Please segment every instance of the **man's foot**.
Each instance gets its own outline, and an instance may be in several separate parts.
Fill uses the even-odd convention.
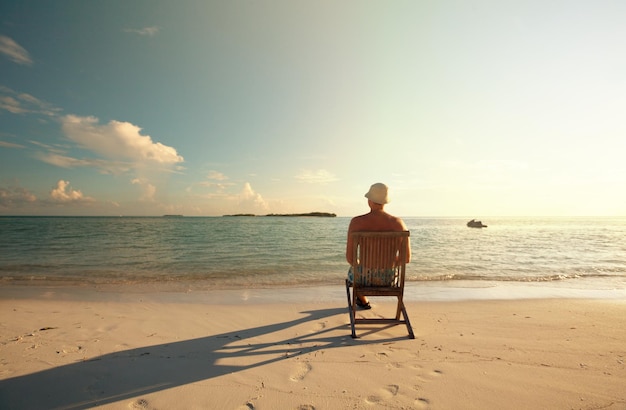
[[[357,306],[358,306],[365,310],[371,309],[371,305],[370,305],[369,301],[364,301],[359,298],[357,298],[356,301]]]

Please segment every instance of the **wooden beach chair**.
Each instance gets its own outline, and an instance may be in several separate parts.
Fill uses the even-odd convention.
[[[355,328],[357,324],[405,324],[411,339],[415,338],[403,300],[409,231],[401,232],[356,232],[352,234],[353,244],[353,263],[352,268],[353,280],[346,279],[346,287],[352,334],[353,339],[357,337]],[[397,298],[397,305],[395,318],[356,318],[356,302],[358,296],[384,296]]]

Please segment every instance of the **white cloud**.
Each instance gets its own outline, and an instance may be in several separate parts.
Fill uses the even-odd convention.
[[[47,115],[51,117],[56,115],[62,110],[27,93],[19,93],[5,86],[0,86],[0,109],[15,114],[24,114],[31,113]]]
[[[201,182],[197,185],[204,187],[211,188],[215,188],[220,192],[221,192],[225,190],[229,187],[235,185],[232,183],[226,183],[207,181],[203,181],[205,182]]]
[[[317,184],[324,184],[337,181],[338,179],[335,175],[324,169],[314,171],[312,170],[302,170],[295,178],[303,182]]]
[[[34,140],[29,140],[28,142],[43,149],[47,150],[51,152],[55,152],[60,153],[64,152],[64,149],[55,144],[47,144],[40,141]]]
[[[0,141],[0,147],[9,148],[16,148],[20,149],[25,148],[25,146],[18,144],[8,142],[4,141]]]
[[[259,211],[264,212],[268,210],[269,206],[260,194],[255,192],[251,187],[250,183],[246,182],[242,190],[238,196],[239,207],[242,212],[250,212],[254,213]]]
[[[184,161],[183,157],[179,155],[174,148],[152,141],[151,137],[140,134],[141,128],[127,122],[111,121],[107,124],[99,124],[98,119],[94,117],[81,117],[73,115],[67,115],[60,118],[63,130],[68,139],[104,158],[77,158],[65,154],[66,147],[62,148],[54,147],[35,141],[30,142],[43,148],[48,152],[36,154],[37,158],[46,163],[65,168],[88,167],[98,168],[101,173],[118,175],[146,165],[172,166]],[[0,91],[6,91],[7,89],[0,86]],[[40,101],[33,97],[29,101]],[[173,169],[180,170],[179,166]]]
[[[200,186],[211,188],[217,188],[218,193],[222,193],[229,187],[236,184],[230,182],[226,182],[229,178],[225,175],[218,171],[210,170],[206,177],[209,181],[203,181],[198,183],[199,187]]]
[[[7,188],[0,188],[0,209],[13,208],[18,208],[22,204],[35,202],[37,200],[36,196],[31,193],[25,189],[20,187],[11,187]]]
[[[111,161],[99,159],[79,159],[52,152],[42,153],[35,155],[38,159],[49,164],[64,168],[89,167],[94,167],[99,169],[102,174],[109,174],[118,175],[130,171],[132,167],[131,164],[119,161]]]
[[[50,196],[53,201],[65,203],[74,202],[91,202],[95,200],[93,198],[84,196],[80,190],[75,190],[70,187],[69,181],[59,180],[56,187],[50,192]]]
[[[241,190],[237,192],[232,190],[226,192],[226,187],[216,183],[205,186],[212,188],[212,192],[200,195],[198,196],[205,200],[210,200],[211,212],[219,212],[231,214],[238,213],[245,213],[260,214],[267,213],[270,208],[268,204],[260,193],[255,192],[250,183],[246,182]]]
[[[229,178],[222,173],[214,170],[210,170],[207,176],[208,179],[221,181],[226,180]]]
[[[28,52],[21,46],[12,39],[4,35],[0,35],[0,54],[4,54],[7,58],[14,62],[18,64],[25,65],[32,65],[33,62]]]
[[[144,201],[155,201],[156,187],[148,181],[144,179],[139,178],[135,178],[130,182],[134,185],[139,185],[142,189],[142,195],[140,199]]]
[[[14,114],[22,114],[28,112],[27,110],[22,107],[19,101],[14,98],[10,96],[0,96],[0,108]]]
[[[137,34],[141,36],[150,36],[150,37],[154,36],[159,32],[160,28],[156,26],[149,26],[151,27],[146,27],[139,29],[126,29],[124,30],[125,32]]]
[[[137,163],[175,164],[184,161],[183,157],[179,155],[175,149],[157,142],[153,142],[150,136],[140,135],[141,128],[128,122],[123,122],[112,120],[108,124],[100,125],[98,119],[92,116],[84,117],[73,115],[67,115],[62,118],[62,128],[68,138],[94,153],[113,159],[129,159]]]
[[[146,200],[154,200],[154,199],[156,192],[156,188],[153,184],[147,183],[144,187],[144,194],[142,198]]]
[[[71,168],[83,166],[90,166],[94,164],[89,161],[78,159],[62,155],[51,153],[42,154],[37,157],[44,162],[60,167],[65,168]]]

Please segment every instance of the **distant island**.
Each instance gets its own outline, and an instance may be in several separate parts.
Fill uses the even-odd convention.
[[[334,213],[318,212],[312,212],[308,213],[284,214],[271,214],[263,215],[261,216],[274,217],[334,217],[338,216]],[[225,217],[239,217],[244,216],[248,217],[252,216],[253,217],[258,215],[252,214],[234,214],[230,215],[222,215]]]
[[[311,213],[290,214],[269,214],[265,216],[293,217],[336,217],[337,215],[333,213],[317,212],[309,212]]]

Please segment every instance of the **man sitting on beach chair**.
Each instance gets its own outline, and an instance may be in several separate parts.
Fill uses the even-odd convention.
[[[346,251],[346,258],[352,267],[353,263],[353,245],[352,233],[357,232],[396,232],[407,231],[407,228],[402,219],[391,215],[384,211],[385,204],[389,203],[388,188],[384,183],[376,183],[371,186],[369,190],[365,195],[368,200],[368,204],[370,208],[370,212],[353,218],[349,224]],[[371,305],[365,296],[361,296],[357,298],[357,305],[365,309],[370,309]],[[410,261],[411,254],[409,241],[407,237],[406,263]],[[353,282],[354,278],[351,268],[348,274],[349,280]]]

